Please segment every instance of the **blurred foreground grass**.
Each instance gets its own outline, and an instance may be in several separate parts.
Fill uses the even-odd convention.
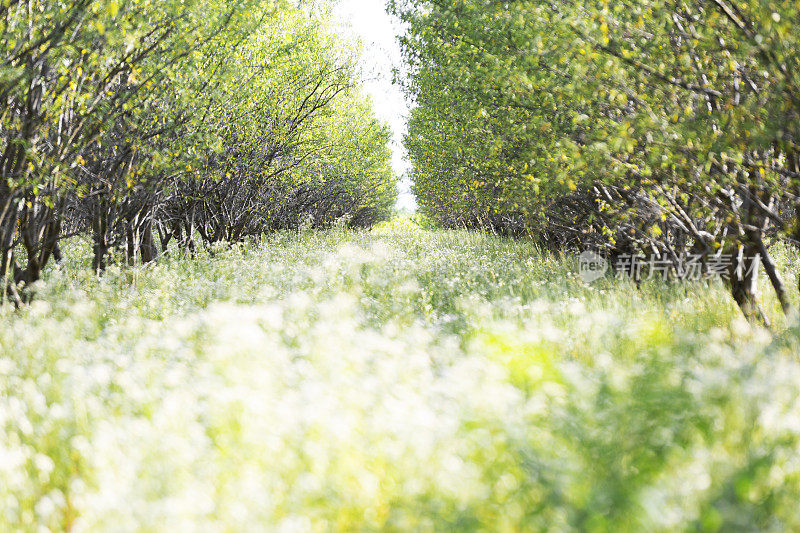
[[[25,310],[0,309],[0,531],[141,531],[784,531],[800,529],[800,329],[792,320],[770,333],[745,324],[723,286],[647,284],[641,288],[609,279],[587,286],[577,277],[575,259],[547,256],[528,244],[473,233],[420,231],[411,226],[391,225],[370,233],[331,232],[274,235],[256,246],[223,248],[192,260],[176,254],[147,267],[111,269],[99,280],[87,271],[85,243],[71,242],[70,262],[49,272],[35,302]],[[772,317],[779,317],[776,302],[766,301]]]

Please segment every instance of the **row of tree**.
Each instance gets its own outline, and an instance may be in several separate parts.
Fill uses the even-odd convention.
[[[596,0],[390,0],[390,10],[408,25],[402,43],[408,68],[403,83],[416,104],[405,141],[412,160],[415,189],[422,211],[442,225],[489,227],[506,233],[531,235],[551,247],[600,248],[613,257],[633,253],[682,260],[688,253],[733,255],[741,269],[730,276],[732,294],[748,317],[766,322],[756,291],[758,265],[762,264],[786,312],[791,308],[787,292],[768,250],[777,239],[800,243],[800,31],[800,4],[792,0]]]
[[[115,249],[123,252],[131,260],[151,261],[172,242],[192,249],[198,237],[205,243],[240,240],[307,222],[321,226],[346,216],[352,225],[368,225],[388,214],[395,199],[395,180],[390,167],[389,130],[376,120],[369,101],[358,90],[357,56],[337,39],[322,11],[284,0],[9,0],[0,4],[0,274],[4,290],[19,301],[25,297],[18,289],[37,281],[48,262],[59,257],[59,240],[81,233],[92,237],[95,269],[103,269]]]

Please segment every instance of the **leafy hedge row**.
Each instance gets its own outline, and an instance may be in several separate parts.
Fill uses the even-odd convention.
[[[358,55],[337,39],[322,11],[283,0],[137,0],[9,1],[0,6],[0,272],[6,290],[19,301],[18,286],[35,282],[50,259],[61,256],[58,240],[74,234],[89,234],[94,242],[94,268],[104,269],[110,250],[123,250],[130,260],[150,261],[158,254],[156,232],[164,245],[173,237],[191,248],[196,233],[207,243],[239,240],[311,220],[321,226],[346,215],[352,225],[365,226],[388,215],[395,195],[386,127],[375,119],[370,103],[359,91]]]
[[[800,243],[798,216],[800,186],[800,41],[794,27],[800,13],[798,3],[757,0],[682,1],[650,0],[642,2],[606,1],[392,0],[390,7],[407,24],[403,44],[407,66],[406,89],[417,105],[412,114],[406,144],[412,160],[415,189],[422,210],[444,227],[487,227],[516,235],[529,234],[550,247],[600,248],[611,256],[633,253],[679,262],[687,253],[759,257],[787,311],[790,300],[767,250],[776,237]],[[749,317],[764,320],[752,279],[734,279],[731,290]],[[745,260],[746,271],[756,263]]]

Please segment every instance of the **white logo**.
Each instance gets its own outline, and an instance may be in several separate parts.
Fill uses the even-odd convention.
[[[579,271],[582,278],[585,283],[591,283],[605,276],[605,275],[608,270],[608,263],[603,257],[592,251],[585,251],[579,255]]]

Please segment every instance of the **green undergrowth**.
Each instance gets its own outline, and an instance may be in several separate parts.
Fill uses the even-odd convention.
[[[469,232],[424,231],[402,220],[370,232],[331,231],[276,234],[247,245],[224,246],[189,257],[176,249],[148,267],[111,267],[99,278],[88,271],[88,244],[68,242],[65,263],[48,271],[30,307],[0,310],[0,530],[141,531],[559,531],[790,530],[800,528],[800,401],[799,325],[781,315],[765,286],[765,307],[777,323],[771,332],[745,323],[722,284],[634,284],[609,278],[587,285],[579,279],[575,257],[548,254],[529,243]]]

